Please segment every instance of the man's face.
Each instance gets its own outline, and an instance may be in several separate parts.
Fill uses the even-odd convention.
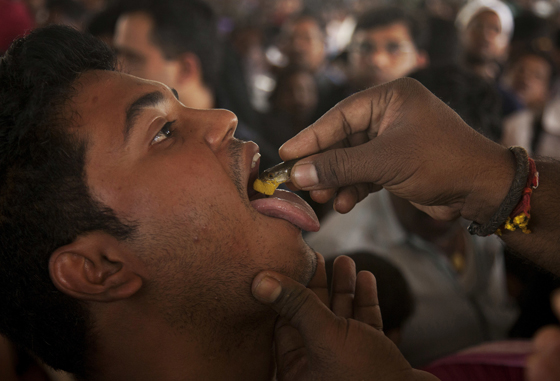
[[[119,19],[116,28],[114,40],[114,46],[118,53],[119,62],[123,65],[123,71],[135,76],[164,83],[172,87],[177,87],[174,82],[178,67],[177,61],[166,59],[159,47],[155,45],[152,39],[153,21],[149,15],[143,12],[137,12],[123,15]]]
[[[517,60],[511,68],[506,74],[510,82],[512,89],[519,98],[528,106],[532,108],[537,108],[542,107],[548,98],[551,72],[551,68],[549,62],[545,59],[536,55],[525,55]]]
[[[372,86],[391,81],[405,76],[425,65],[425,58],[419,53],[414,44],[406,25],[400,22],[386,26],[367,30],[359,30],[355,32],[350,50],[349,61],[350,75],[356,83],[365,86]]]
[[[483,11],[476,15],[467,26],[464,36],[464,43],[466,52],[470,55],[484,62],[490,61],[501,60],[505,53],[508,44],[508,40],[506,34],[502,33],[501,22],[497,14],[492,11]]]
[[[293,199],[292,194],[259,199],[249,187],[258,173],[258,164],[251,168],[258,148],[253,142],[244,142],[233,138],[237,120],[231,112],[224,110],[195,110],[184,107],[165,85],[116,72],[95,71],[83,74],[76,87],[79,92],[72,104],[79,118],[76,122],[78,135],[87,141],[85,172],[88,186],[94,198],[111,208],[120,219],[138,225],[138,232],[132,239],[122,243],[123,248],[132,251],[140,264],[137,268],[144,280],[145,288],[171,320],[185,318],[206,320],[227,318],[231,322],[243,321],[263,309],[251,296],[250,287],[253,277],[262,269],[276,269],[306,284],[314,270],[314,254],[302,239],[300,230],[294,223],[309,230],[318,230],[318,223],[308,205]]]
[[[304,19],[296,22],[288,27],[287,38],[286,52],[289,58],[290,62],[301,65],[313,71],[318,70],[324,62],[325,58],[324,36],[318,24],[313,19]]]

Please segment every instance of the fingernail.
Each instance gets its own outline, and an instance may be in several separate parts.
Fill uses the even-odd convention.
[[[310,164],[305,164],[297,165],[293,168],[292,173],[292,182],[295,182],[296,185],[301,188],[306,188],[314,186],[318,184],[319,182],[316,169],[313,164],[309,163]]]
[[[253,291],[253,295],[259,300],[263,302],[271,303],[275,301],[281,293],[282,289],[281,284],[275,279],[268,276],[265,276],[259,283]]]

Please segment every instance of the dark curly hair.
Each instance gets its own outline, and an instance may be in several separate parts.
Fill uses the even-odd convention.
[[[28,36],[15,41],[0,61],[0,306],[0,332],[15,343],[35,354],[52,367],[83,375],[87,372],[86,358],[94,343],[91,333],[92,322],[83,304],[57,290],[50,279],[48,267],[49,258],[54,250],[75,240],[78,236],[91,231],[102,231],[121,239],[129,238],[134,231],[134,226],[120,222],[112,210],[95,200],[91,195],[85,181],[84,164],[87,142],[79,139],[69,131],[69,127],[74,127],[67,113],[76,90],[72,86],[82,73],[92,70],[115,70],[115,59],[110,49],[97,39],[68,27],[52,26],[33,31]]]

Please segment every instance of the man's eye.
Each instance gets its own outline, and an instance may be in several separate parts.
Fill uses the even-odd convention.
[[[172,125],[177,121],[175,120],[176,121],[167,122],[162,128],[156,135],[153,139],[151,145],[155,144],[160,142],[172,136],[174,129],[173,131]]]
[[[388,43],[386,46],[386,50],[388,53],[393,55],[398,54],[401,52],[401,45],[398,43]]]

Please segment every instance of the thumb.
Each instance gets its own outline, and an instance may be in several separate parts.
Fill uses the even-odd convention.
[[[309,343],[320,344],[324,339],[326,330],[330,327],[336,326],[336,317],[313,291],[288,277],[272,271],[265,271],[258,274],[255,278],[252,285],[252,292],[254,297],[258,300],[269,305],[273,309],[282,317],[289,321],[291,325],[299,331],[305,342]]]
[[[376,144],[375,139],[369,142],[355,147],[329,150],[325,152],[307,157],[297,162],[292,169],[291,174],[291,182],[300,189],[305,190],[315,190],[331,188],[335,188],[362,183],[375,183],[377,179],[375,172],[376,152],[374,148]]]

